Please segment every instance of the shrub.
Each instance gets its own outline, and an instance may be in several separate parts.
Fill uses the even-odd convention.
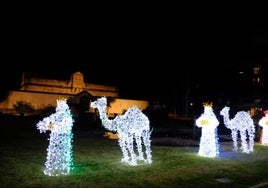
[[[13,103],[13,107],[16,112],[22,116],[25,116],[23,115],[28,114],[33,113],[34,109],[32,105],[30,103],[23,101],[17,101],[14,105]]]

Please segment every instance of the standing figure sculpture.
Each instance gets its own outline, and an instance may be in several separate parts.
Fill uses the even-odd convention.
[[[224,116],[223,117],[224,123],[227,128],[231,130],[231,132],[233,143],[233,151],[237,151],[238,149],[238,132],[240,133],[241,145],[242,152],[247,153],[252,152],[254,149],[255,125],[254,127],[253,119],[250,116],[250,114],[244,111],[238,111],[234,118],[232,119],[229,118],[229,113],[230,107],[225,106],[220,112],[220,115]]]
[[[204,112],[196,121],[196,125],[202,129],[198,154],[201,156],[208,157],[216,157],[219,153],[218,140],[217,127],[219,124],[219,122],[216,116],[213,111],[212,107],[212,103],[205,103],[203,104],[204,108]]]
[[[107,130],[119,133],[118,134],[118,141],[122,151],[123,155],[122,162],[125,162],[132,166],[137,165],[137,160],[144,160],[145,163],[150,164],[152,163],[151,148],[151,142],[150,137],[151,133],[149,124],[150,124],[149,120],[147,116],[143,114],[141,110],[135,106],[128,109],[124,114],[116,116],[114,119],[108,119],[106,112],[107,105],[107,101],[106,97],[102,97],[91,103],[91,107],[98,109],[99,114],[102,124]],[[136,156],[134,149],[134,144],[137,144],[138,155]],[[142,142],[145,148],[146,158],[144,158]]]
[[[47,158],[46,158],[44,174],[50,176],[54,176],[65,175],[69,174],[73,166],[72,145],[72,140],[73,136],[72,132],[73,120],[70,110],[66,102],[66,99],[58,99],[57,102],[56,112],[48,117],[46,117],[41,121],[37,122],[37,127],[41,133],[43,132],[50,131],[49,145],[47,151]]]
[[[259,124],[262,128],[261,137],[260,143],[263,145],[268,146],[268,110],[265,110],[263,113],[266,115],[264,116],[259,120]]]

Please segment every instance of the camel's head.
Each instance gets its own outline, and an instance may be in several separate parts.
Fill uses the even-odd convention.
[[[229,113],[230,107],[226,106],[220,111],[220,115],[224,116],[225,115]]]
[[[107,102],[107,98],[106,97],[102,97],[100,98],[99,98],[95,101],[91,102],[91,107],[94,108],[98,108],[96,109],[102,108],[106,108]]]

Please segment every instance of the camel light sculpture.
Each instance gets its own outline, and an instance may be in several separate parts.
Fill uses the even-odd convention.
[[[147,164],[152,164],[151,147],[151,139],[150,141],[151,132],[149,124],[150,124],[148,117],[144,114],[143,114],[141,110],[135,106],[128,109],[124,114],[117,116],[113,119],[109,119],[106,113],[107,103],[107,97],[101,97],[95,101],[91,102],[91,107],[98,109],[100,118],[103,126],[108,130],[118,133],[118,139],[119,145],[123,154],[121,161],[127,163],[132,166],[136,166],[138,160],[143,160]],[[144,157],[142,144],[145,146],[146,160]],[[136,144],[138,154],[135,153],[134,148],[134,144]]]
[[[216,157],[219,153],[218,140],[217,127],[219,124],[219,122],[214,113],[212,107],[212,103],[205,103],[203,104],[204,108],[204,112],[196,121],[196,125],[201,128],[202,128],[202,134],[200,140],[200,145],[198,153],[200,156],[209,157]]]
[[[267,146],[268,146],[268,110],[264,110],[266,111],[262,112],[266,115],[264,116],[259,120],[259,124],[262,128],[261,144]]]
[[[247,153],[252,152],[254,149],[255,125],[254,127],[253,119],[250,116],[250,114],[244,111],[240,111],[235,115],[233,119],[229,119],[229,113],[230,107],[226,106],[220,111],[220,115],[224,116],[223,117],[224,123],[227,128],[231,130],[231,132],[233,143],[233,151],[237,151],[238,149],[238,142],[237,144],[238,136],[238,132],[240,133],[241,145],[242,152]]]

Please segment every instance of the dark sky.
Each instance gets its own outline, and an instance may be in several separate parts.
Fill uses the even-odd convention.
[[[36,21],[17,18],[5,28],[4,54],[1,59],[1,94],[10,89],[18,90],[23,70],[57,79],[68,80],[73,72],[80,71],[84,74],[86,82],[115,85],[119,87],[121,98],[144,98],[161,97],[167,99],[172,98],[175,93],[183,93],[187,84],[192,84],[192,78],[201,82],[192,86],[197,88],[200,83],[208,86],[217,83],[227,86],[230,82],[224,79],[232,68],[245,64],[256,63],[268,63],[267,49],[268,37],[267,24],[247,19],[217,20],[217,22],[205,22],[201,20],[187,21],[172,19],[166,17],[149,18],[137,20],[114,20],[110,18],[106,18],[101,21],[91,20],[86,23],[71,19],[67,21],[56,19],[50,22],[45,19]]]

